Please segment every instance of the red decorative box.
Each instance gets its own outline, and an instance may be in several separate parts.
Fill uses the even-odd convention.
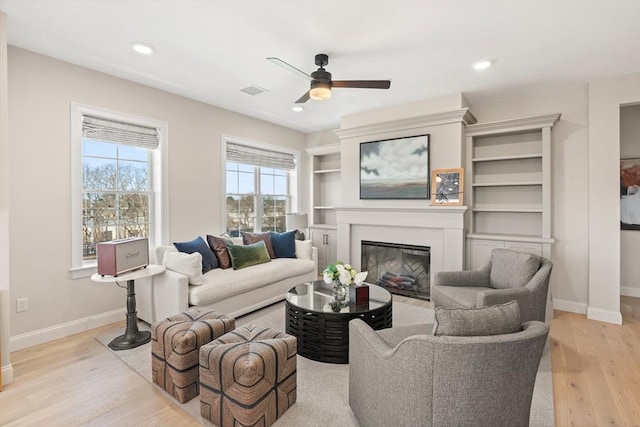
[[[358,286],[355,285],[349,286],[349,298],[350,302],[357,305],[362,304],[367,304],[369,301],[369,287],[366,283]]]

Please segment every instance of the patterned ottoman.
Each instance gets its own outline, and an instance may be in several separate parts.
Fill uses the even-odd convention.
[[[152,381],[161,387],[183,404],[199,394],[199,351],[202,345],[207,344],[235,328],[235,320],[212,310],[194,307],[183,313],[164,319],[153,324],[151,333],[152,353]]]
[[[297,351],[297,339],[293,336],[267,328],[249,325],[235,330],[202,347],[200,351],[201,415],[218,426],[270,426],[291,406],[295,403],[297,395],[296,359]]]

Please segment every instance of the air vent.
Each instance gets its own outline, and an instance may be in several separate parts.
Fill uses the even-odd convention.
[[[269,91],[265,89],[255,85],[252,85],[241,89],[241,91],[250,95],[253,96],[266,92],[268,92]]]

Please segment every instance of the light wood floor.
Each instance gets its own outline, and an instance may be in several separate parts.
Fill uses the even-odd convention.
[[[199,424],[185,413],[156,387],[148,383],[93,338],[108,330],[125,326],[123,322],[12,353],[14,381],[0,393],[0,426],[31,426],[36,425],[59,426],[93,425],[140,426],[188,426]],[[622,297],[623,326],[587,320],[585,316],[559,311],[555,312],[551,330],[554,395],[557,426],[640,426],[640,298]],[[430,307],[430,303],[411,299],[394,297],[398,301]]]

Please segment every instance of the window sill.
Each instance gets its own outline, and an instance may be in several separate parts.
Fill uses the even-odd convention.
[[[97,262],[90,262],[92,263],[87,263],[80,267],[75,267],[70,269],[70,273],[71,279],[77,279],[89,277],[97,272]]]

